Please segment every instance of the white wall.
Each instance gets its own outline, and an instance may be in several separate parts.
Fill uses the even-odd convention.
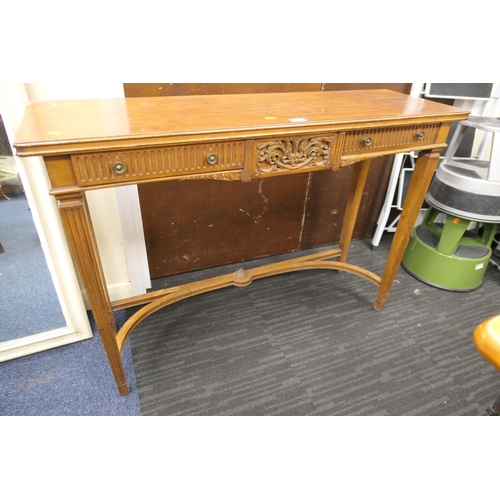
[[[117,83],[97,81],[95,82],[70,82],[48,83],[26,83],[25,86],[28,97],[30,101],[41,100],[55,100],[78,99],[102,99],[109,98],[124,97],[123,83]]]

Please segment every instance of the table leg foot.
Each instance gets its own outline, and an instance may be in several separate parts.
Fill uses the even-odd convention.
[[[123,384],[117,386],[120,396],[124,396],[128,395],[130,391],[129,390],[128,384]]]

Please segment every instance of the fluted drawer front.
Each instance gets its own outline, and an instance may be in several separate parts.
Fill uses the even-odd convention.
[[[131,182],[154,178],[201,174],[220,171],[242,169],[244,159],[245,141],[234,141],[221,143],[184,145],[161,148],[155,148],[126,151],[87,153],[72,156],[72,161],[79,184],[83,186],[97,185],[106,182]]]
[[[366,152],[379,150],[404,148],[413,146],[417,147],[422,145],[431,144],[435,142],[440,125],[428,125],[401,127],[353,131],[346,134],[343,151],[343,154],[349,154],[361,152]]]

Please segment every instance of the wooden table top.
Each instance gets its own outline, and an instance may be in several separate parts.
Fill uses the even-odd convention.
[[[70,100],[33,102],[28,105],[14,145],[19,156],[67,153],[92,148],[130,147],[145,141],[150,145],[161,144],[164,138],[195,136],[201,139],[215,139],[236,134],[248,138],[263,132],[290,133],[327,126],[330,130],[341,129],[346,130],[364,127],[396,126],[410,123],[431,123],[466,119],[469,113],[462,109],[410,96],[388,90],[356,90],[350,91],[253,94],[103,99],[99,100]]]

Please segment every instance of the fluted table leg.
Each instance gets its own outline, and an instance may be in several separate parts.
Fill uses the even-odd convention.
[[[116,339],[117,329],[97,247],[96,239],[92,225],[88,208],[85,197],[83,193],[73,193],[58,196],[60,214],[70,248],[76,265],[80,273],[101,339],[112,371],[120,394],[125,396],[129,391],[119,348]]]

